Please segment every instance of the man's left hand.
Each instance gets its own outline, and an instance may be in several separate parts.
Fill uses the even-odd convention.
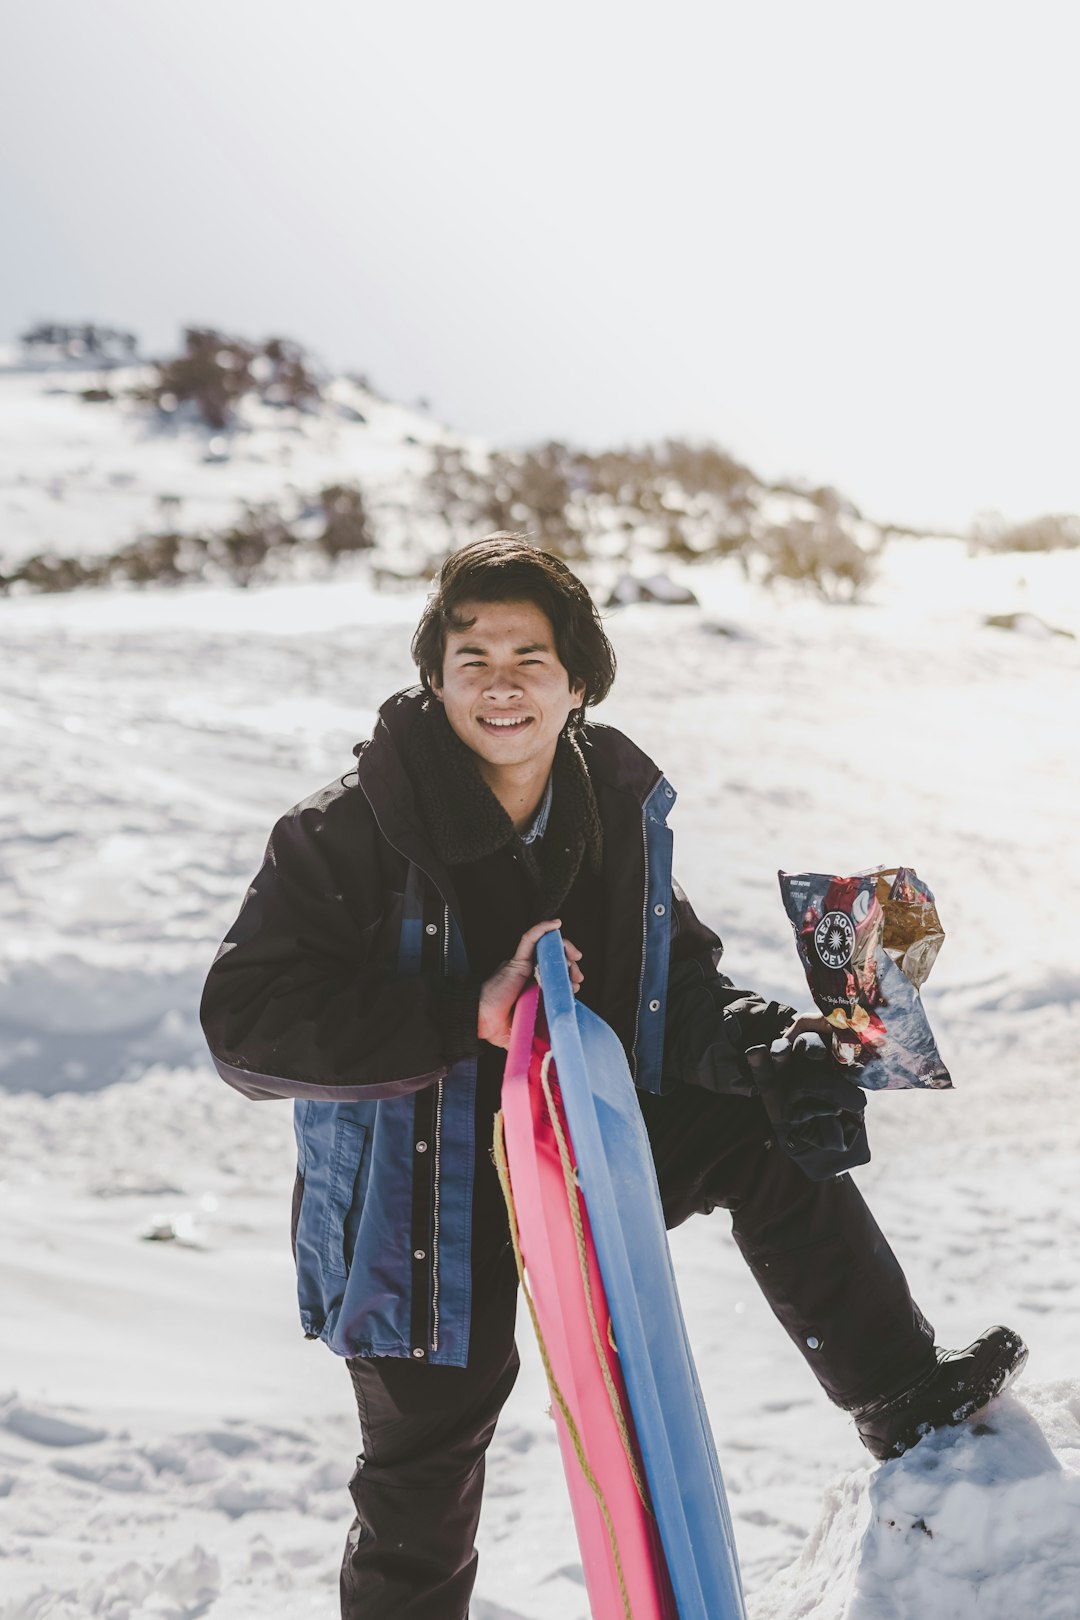
[[[798,1036],[805,1033],[813,1033],[819,1035],[831,1048],[831,1040],[834,1030],[825,1017],[819,1014],[802,1013],[798,1015],[781,1033],[784,1040],[793,1043]]]

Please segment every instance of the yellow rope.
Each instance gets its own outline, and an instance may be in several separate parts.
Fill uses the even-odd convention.
[[[527,1285],[519,1231],[506,1154],[503,1116],[500,1112],[495,1115],[493,1154],[507,1210],[511,1237],[519,1279],[532,1321],[548,1383],[565,1425],[584,1477],[599,1506],[608,1535],[626,1620],[634,1620],[620,1556],[613,1520],[601,1487],[589,1464],[579,1431],[556,1379],[533,1299]]]
[[[548,1073],[553,1055],[550,1048],[543,1058],[540,1077],[558,1149],[576,1242],[579,1265],[593,1342],[619,1436],[642,1506],[651,1514],[647,1490],[639,1469],[622,1406],[603,1347],[594,1308],[588,1264],[588,1257],[579,1200],[579,1192],[570,1151],[555,1102]]]

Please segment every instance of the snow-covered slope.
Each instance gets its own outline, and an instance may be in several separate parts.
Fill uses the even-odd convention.
[[[0,600],[0,862],[0,1106],[0,1617],[4,1620],[215,1616],[222,1620],[332,1619],[357,1432],[345,1370],[296,1325],[287,1220],[293,1154],[288,1106],[250,1105],[215,1079],[201,1054],[193,1013],[201,976],[257,865],[271,820],[292,801],[344,771],[380,700],[413,677],[406,649],[421,595],[378,596],[346,574],[319,585]],[[1016,1620],[1075,1620],[1080,1369],[1080,1129],[1076,1113],[1079,977],[1071,946],[1077,878],[1075,722],[1080,643],[983,628],[982,613],[1023,607],[1076,630],[1080,557],[968,560],[959,546],[891,547],[876,602],[847,610],[753,592],[733,567],[694,572],[702,608],[633,607],[610,617],[621,676],[601,717],[634,733],[676,782],[676,871],[703,915],[721,929],[736,980],[806,1002],[775,869],[850,869],[902,858],[936,890],[948,937],[925,997],[956,1091],[875,1095],[868,1111],[874,1162],[858,1177],[944,1344],[962,1344],[994,1319],[1017,1326],[1032,1347],[1028,1374],[976,1432],[944,1436],[884,1469],[870,1468],[848,1421],[825,1401],[755,1291],[719,1215],[673,1234],[684,1305],[726,1474],[754,1620]],[[492,1447],[474,1620],[580,1620],[587,1608],[541,1371],[523,1319],[524,1370]]]
[[[0,366],[0,572],[40,553],[89,558],[113,552],[142,534],[166,527],[187,533],[219,530],[234,520],[243,503],[273,502],[287,506],[335,483],[361,483],[390,539],[406,539],[403,512],[427,466],[426,445],[461,442],[421,412],[383,400],[358,383],[342,377],[329,383],[319,404],[307,411],[277,409],[250,396],[239,404],[236,424],[226,435],[198,424],[188,410],[171,419],[131,399],[132,389],[148,380],[149,371],[131,368],[77,371],[69,364],[47,368],[8,361]],[[115,398],[88,403],[83,395],[104,383]]]
[[[232,406],[227,429],[209,427],[191,399],[157,408],[144,397],[159,375],[149,365],[80,370],[70,358],[23,358],[0,349],[0,586],[13,592],[165,579],[292,580],[324,576],[341,552],[365,549],[382,576],[416,581],[450,546],[493,527],[520,526],[612,563],[666,556],[724,555],[740,547],[759,576],[816,575],[824,590],[842,594],[859,587],[886,533],[832,491],[767,484],[716,446],[640,447],[597,456],[558,446],[510,452],[452,433],[425,413],[384,401],[354,377],[329,378],[299,407],[259,392],[257,378]],[[213,389],[203,402],[215,420],[224,420],[224,407]],[[355,523],[356,489],[361,496],[363,524]],[[352,527],[342,523],[342,504],[355,515]]]

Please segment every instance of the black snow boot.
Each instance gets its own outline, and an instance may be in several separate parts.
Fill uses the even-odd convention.
[[[1008,1328],[995,1325],[964,1350],[950,1352],[939,1350],[937,1365],[916,1382],[853,1410],[853,1414],[861,1439],[875,1458],[884,1460],[900,1456],[932,1430],[957,1424],[974,1415],[1004,1390],[1023,1369],[1029,1351],[1017,1333]]]

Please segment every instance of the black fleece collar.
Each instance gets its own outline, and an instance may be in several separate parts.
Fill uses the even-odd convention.
[[[480,775],[473,753],[452,729],[441,704],[429,698],[420,705],[403,751],[406,767],[413,782],[420,814],[437,853],[449,868],[475,862],[513,843],[539,893],[539,920],[556,915],[585,859],[597,875],[602,865],[602,829],[589,773],[577,743],[565,733],[559,738],[552,768],[552,805],[545,836],[531,844],[521,843],[510,817]]]

